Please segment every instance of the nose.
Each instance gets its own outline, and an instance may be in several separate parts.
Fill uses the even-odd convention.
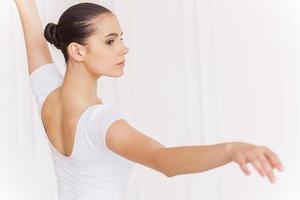
[[[129,50],[125,44],[124,43],[120,52],[120,55],[124,55],[128,53],[129,51]]]

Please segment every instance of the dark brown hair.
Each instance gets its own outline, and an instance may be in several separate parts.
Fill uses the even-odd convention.
[[[97,30],[92,21],[102,14],[106,13],[113,14],[110,10],[104,7],[97,4],[91,3],[79,3],[67,9],[61,16],[57,24],[51,23],[47,24],[44,31],[44,35],[47,41],[55,46],[56,48],[61,50],[64,56],[66,64],[68,60],[67,48],[70,43],[75,42],[82,45],[87,45],[86,39],[90,36]]]

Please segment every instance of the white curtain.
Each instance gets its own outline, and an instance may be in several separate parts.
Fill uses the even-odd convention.
[[[99,3],[113,10],[117,15],[124,32],[124,39],[130,50],[127,59],[124,76],[116,79],[104,77],[99,80],[99,95],[103,100],[118,107],[128,118],[131,124],[145,134],[157,140],[168,147],[179,146],[211,144],[228,141],[241,141],[268,146],[278,154],[286,168],[283,173],[276,173],[277,180],[276,184],[270,184],[267,179],[262,177],[249,165],[252,173],[251,177],[246,177],[235,162],[206,172],[182,175],[169,178],[138,163],[132,172],[128,188],[127,200],[138,200],[168,199],[177,200],[240,200],[298,200],[300,196],[298,188],[300,181],[300,158],[298,154],[300,147],[299,125],[300,121],[300,56],[300,2],[296,0],[287,1],[283,0],[171,0],[160,1],[132,0],[108,1],[88,1]],[[22,30],[17,11],[11,0],[0,0],[0,54],[1,58],[0,81],[1,96],[0,101],[0,199],[25,200],[57,200],[56,182],[51,155],[44,136],[40,118],[31,92]],[[63,11],[71,5],[83,1],[37,0],[40,14],[44,25],[48,22],[56,22]],[[51,47],[51,52],[59,68],[64,71],[63,57],[59,51]]]

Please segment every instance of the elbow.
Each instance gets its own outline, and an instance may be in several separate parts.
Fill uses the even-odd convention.
[[[164,173],[165,176],[169,178],[172,178],[170,177],[176,176],[170,173]]]
[[[168,178],[170,178],[174,176],[175,175],[166,169],[160,169],[159,171]]]
[[[175,173],[170,171],[170,170],[165,169],[164,174],[166,177],[170,178],[175,176],[179,174],[177,174]]]
[[[169,178],[173,177],[177,175],[179,175],[175,173],[173,169],[173,171],[169,170],[172,168],[168,168],[164,170],[164,175]]]
[[[164,177],[170,178],[174,176],[174,174],[173,174],[168,170],[164,168],[160,169],[160,172],[164,175],[166,176]]]
[[[155,155],[154,157],[155,157],[154,161],[155,169],[163,174],[167,177],[169,178],[174,176],[173,172],[172,174],[169,166],[169,162],[170,162],[167,155],[166,150],[168,148],[163,148],[159,150],[158,150]]]

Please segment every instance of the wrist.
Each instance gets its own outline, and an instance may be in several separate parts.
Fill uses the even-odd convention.
[[[224,151],[227,158],[230,162],[234,160],[232,158],[232,154],[235,144],[235,142],[227,142],[229,143],[224,143]]]

